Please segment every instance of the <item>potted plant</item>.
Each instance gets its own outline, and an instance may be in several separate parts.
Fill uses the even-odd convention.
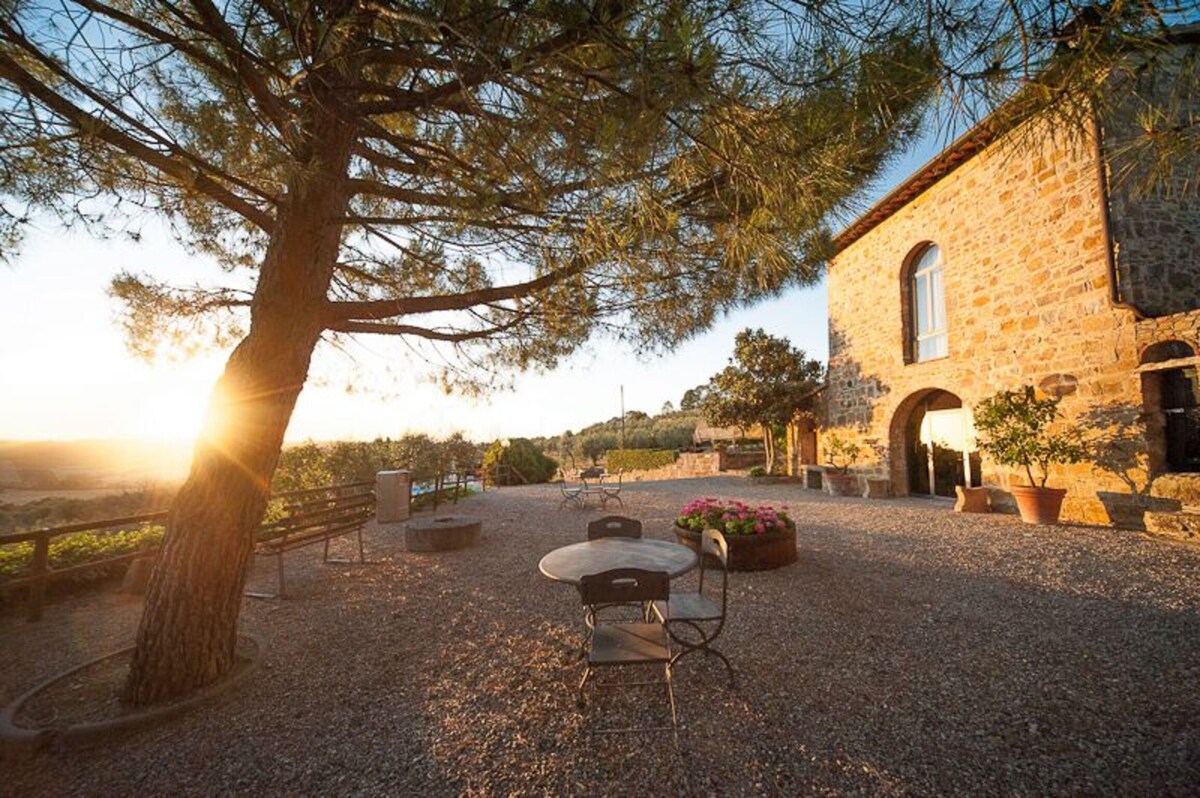
[[[973,415],[980,449],[1001,465],[1024,468],[1029,484],[1009,486],[1023,521],[1032,524],[1058,524],[1065,489],[1046,488],[1050,467],[1055,464],[1073,464],[1084,459],[1086,451],[1074,438],[1065,434],[1053,434],[1050,429],[1059,416],[1058,399],[1037,397],[1033,385],[1027,385],[1020,389],[1001,391],[980,403]],[[1040,479],[1035,479],[1034,466],[1040,471]]]
[[[708,528],[716,529],[725,535],[729,552],[728,569],[735,571],[747,571],[773,569],[794,562],[797,557],[795,522],[789,517],[786,505],[777,509],[768,505],[752,506],[740,501],[706,497],[693,500],[683,507],[676,519],[674,529],[678,541],[700,554],[702,534]]]
[[[826,470],[825,478],[831,494],[838,496],[848,496],[859,495],[859,484],[856,476],[849,473],[849,469],[857,460],[862,448],[857,444],[849,441],[845,441],[835,434],[830,437],[826,450],[826,456],[829,466]]]

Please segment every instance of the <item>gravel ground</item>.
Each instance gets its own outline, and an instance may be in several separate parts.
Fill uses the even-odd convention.
[[[536,563],[549,549],[582,539],[585,523],[603,512],[560,507],[555,487],[510,488],[472,497],[456,509],[485,519],[483,542],[474,550],[412,555],[403,550],[402,524],[369,530],[366,565],[321,565],[319,546],[288,555],[289,600],[246,602],[242,624],[269,645],[265,666],[248,686],[218,704],[96,749],[45,753],[5,763],[2,792],[15,795],[96,794],[677,794],[1196,794],[1200,778],[1200,548],[1126,532],[1088,527],[1025,527],[1012,516],[957,516],[944,505],[916,500],[869,501],[821,496],[789,485],[752,486],[736,477],[627,485],[623,512],[643,520],[648,537],[667,538],[676,508],[699,494],[789,504],[800,529],[800,560],[783,570],[731,576],[730,620],[722,644],[739,671],[740,691],[725,689],[720,662],[690,656],[675,671],[683,727],[676,746],[669,735],[597,736],[587,732],[587,719],[605,720],[606,704],[580,715],[573,702],[581,612],[573,589],[540,577]],[[11,610],[0,618],[0,700],[7,702],[43,675],[130,641],[141,603],[106,591],[65,596],[48,607],[46,622],[29,625]],[[273,562],[258,562],[251,585],[271,587]],[[650,723],[661,717],[661,696],[647,695],[644,710]]]

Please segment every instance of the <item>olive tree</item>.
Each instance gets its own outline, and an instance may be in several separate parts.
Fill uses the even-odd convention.
[[[710,423],[720,426],[733,426],[742,429],[757,425],[763,428],[767,471],[773,471],[776,459],[775,427],[789,424],[798,410],[804,410],[824,376],[824,367],[793,346],[787,339],[772,336],[761,330],[744,329],[736,335],[734,354],[728,366],[711,378],[701,406],[702,412]]]

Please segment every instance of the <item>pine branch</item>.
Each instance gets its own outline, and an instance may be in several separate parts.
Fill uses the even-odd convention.
[[[546,289],[586,270],[587,264],[583,258],[576,258],[571,265],[526,282],[453,294],[354,302],[332,302],[327,305],[326,323],[328,327],[353,320],[378,320],[397,316],[456,310],[463,310],[493,302],[522,298]]]

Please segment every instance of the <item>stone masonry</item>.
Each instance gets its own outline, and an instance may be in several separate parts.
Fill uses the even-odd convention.
[[[1172,225],[1170,204],[1159,201],[1125,202],[1124,211],[1142,216],[1112,225],[1114,230],[1135,230],[1127,254],[1142,244],[1137,235],[1177,236],[1181,239],[1154,245],[1172,256],[1173,309],[1171,318],[1139,321],[1135,312],[1110,303],[1105,208],[1107,189],[1093,138],[1054,136],[1044,123],[1034,122],[979,149],[849,242],[831,261],[828,272],[830,359],[819,440],[821,460],[831,434],[860,443],[864,452],[855,469],[859,475],[890,478],[894,494],[907,495],[906,426],[915,406],[935,388],[954,393],[968,411],[995,391],[1038,383],[1052,375],[1070,375],[1078,387],[1062,399],[1061,410],[1096,453],[1090,462],[1053,470],[1049,485],[1068,489],[1063,515],[1066,520],[1140,527],[1146,510],[1177,510],[1184,494],[1195,495],[1200,475],[1159,475],[1150,470],[1139,355],[1149,343],[1178,337],[1200,352],[1200,258],[1195,231]],[[927,242],[939,246],[943,258],[949,356],[928,362],[906,363],[906,262]],[[1009,484],[1024,484],[1024,478],[982,458],[983,483],[993,489],[993,504],[1010,507]],[[1154,271],[1142,264],[1133,275],[1150,280]],[[1163,295],[1144,289],[1144,297]]]

